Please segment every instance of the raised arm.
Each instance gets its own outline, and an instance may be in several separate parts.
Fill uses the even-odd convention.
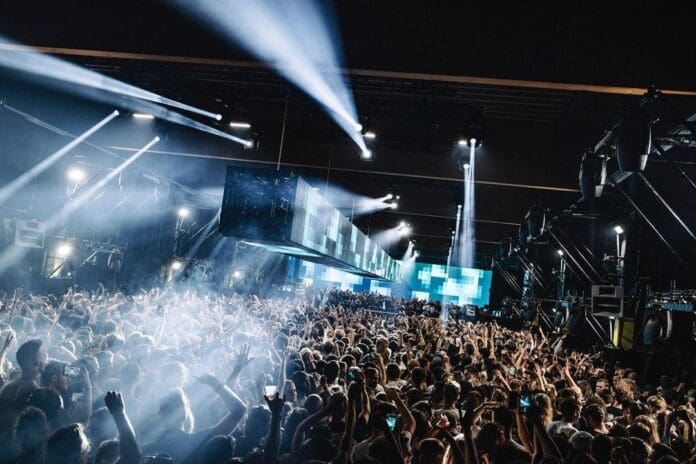
[[[479,464],[479,459],[477,450],[472,433],[472,428],[475,415],[472,402],[468,406],[462,419],[462,432],[464,436],[465,448],[465,464]]]
[[[416,426],[415,420],[410,411],[406,406],[400,396],[398,389],[394,388],[387,388],[386,393],[389,399],[394,402],[400,413],[405,422],[405,431],[407,431],[412,435],[414,434]]]
[[[212,388],[222,400],[230,412],[224,417],[212,428],[211,436],[222,435],[226,435],[232,433],[236,428],[246,413],[247,409],[246,405],[230,388],[223,384],[213,376],[207,374],[198,378],[199,382]]]
[[[341,438],[339,449],[339,456],[335,459],[335,464],[347,464],[352,450],[353,436],[355,427],[356,405],[357,400],[360,398],[363,387],[360,383],[354,382],[348,387],[348,400],[346,421],[345,430]]]
[[[87,426],[92,415],[93,404],[93,397],[91,381],[86,367],[82,366],[80,370],[82,389],[82,397],[72,413],[73,419],[76,422],[80,422]]]
[[[262,464],[274,464],[277,462],[280,445],[281,427],[282,412],[285,401],[276,393],[274,398],[264,397],[271,412],[271,420],[269,432],[266,438],[262,458]]]
[[[119,464],[139,464],[142,458],[142,454],[137,443],[134,430],[126,413],[124,403],[120,392],[108,391],[105,397],[105,404],[115,423],[119,434]]]
[[[241,348],[237,353],[231,372],[226,381],[225,384],[230,387],[233,387],[239,376],[243,370],[254,358],[249,356],[250,348],[249,346],[245,344]]]

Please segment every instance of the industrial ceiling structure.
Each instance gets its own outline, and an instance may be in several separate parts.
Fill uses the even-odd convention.
[[[405,6],[401,12],[367,2],[341,2],[336,8],[347,60],[343,73],[351,85],[358,112],[376,134],[374,160],[367,162],[316,104],[266,66],[220,43],[215,36],[156,2],[132,1],[98,10],[85,2],[71,1],[56,7],[51,23],[19,21],[30,14],[25,5],[2,5],[3,12],[15,19],[0,24],[14,39],[97,71],[166,96],[222,114],[221,126],[232,119],[248,121],[260,138],[259,148],[251,151],[172,127],[149,161],[149,167],[193,189],[220,189],[226,165],[240,161],[293,168],[319,187],[329,184],[372,198],[396,191],[401,198],[399,208],[357,218],[356,223],[366,233],[387,229],[404,220],[411,225],[422,259],[433,262],[446,261],[457,205],[462,199],[462,174],[452,156],[468,119],[482,111],[485,119],[485,139],[477,157],[476,212],[477,264],[485,266],[502,236],[515,233],[529,205],[539,202],[557,212],[579,199],[578,170],[582,153],[602,136],[652,83],[671,93],[672,100],[686,115],[696,113],[696,89],[685,61],[693,63],[693,52],[680,45],[680,38],[645,38],[637,26],[609,34],[603,27],[613,17],[586,10],[571,24],[551,22],[553,11],[518,17],[520,22],[497,23],[494,6],[472,8],[459,18],[444,6]],[[138,148],[117,140],[101,140],[102,146],[124,155]],[[183,170],[166,167],[169,159],[189,159],[191,169]],[[399,30],[390,25],[389,13],[405,15]],[[693,173],[696,162],[685,154],[677,160]],[[672,53],[682,57],[667,74],[666,68]],[[399,257],[406,245],[405,241],[390,252]],[[522,35],[522,30],[536,29],[545,22],[545,29]],[[583,23],[584,18],[595,15],[603,20]],[[556,43],[544,38],[544,32],[556,36]]]

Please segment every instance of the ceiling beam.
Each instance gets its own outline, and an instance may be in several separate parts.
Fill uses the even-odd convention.
[[[604,94],[641,96],[646,93],[647,89],[643,88],[618,86],[553,82],[468,76],[376,70],[356,69],[342,69],[341,73],[362,77],[396,79],[463,84],[484,85],[543,90],[574,92],[586,92]],[[7,51],[24,51],[30,49],[47,54],[85,57],[92,58],[161,62],[194,65],[229,66],[260,69],[269,68],[265,64],[251,61],[178,56],[172,55],[152,54],[57,47],[29,46],[5,43],[0,45],[0,50]],[[660,89],[662,93],[683,96],[696,96],[696,91],[673,89]]]
[[[282,166],[299,168],[323,170],[323,171],[346,172],[368,175],[377,175],[449,182],[462,183],[462,178],[456,178],[402,173],[390,171],[380,171],[350,168],[332,167],[320,165],[280,162]],[[278,161],[266,160],[261,160],[206,154],[186,152],[177,152],[165,150],[149,150],[148,154],[157,154],[173,156],[213,159],[227,161],[234,161],[254,164],[277,165]],[[476,179],[475,184],[512,188],[551,191],[569,193],[579,193],[578,189],[564,187],[491,181]],[[109,146],[108,149],[117,151],[134,152],[138,150],[137,148],[114,146]]]

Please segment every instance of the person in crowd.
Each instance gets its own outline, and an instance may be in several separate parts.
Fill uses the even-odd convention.
[[[693,357],[682,357],[673,373],[639,383],[640,371],[614,365],[599,352],[585,354],[571,348],[562,332],[547,334],[539,328],[507,329],[494,322],[472,323],[438,316],[439,303],[403,300],[382,295],[335,290],[316,292],[297,299],[245,297],[191,289],[145,290],[129,295],[99,289],[95,292],[69,290],[64,296],[39,296],[18,291],[0,296],[0,386],[0,464],[227,464],[324,463],[347,464],[441,464],[572,463],[627,464],[693,462],[696,443],[696,371]]]

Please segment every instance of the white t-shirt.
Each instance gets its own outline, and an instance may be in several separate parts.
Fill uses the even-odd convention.
[[[562,420],[558,420],[556,421],[552,421],[547,427],[547,431],[551,436],[562,435],[571,435],[578,431],[571,423],[566,422]]]

